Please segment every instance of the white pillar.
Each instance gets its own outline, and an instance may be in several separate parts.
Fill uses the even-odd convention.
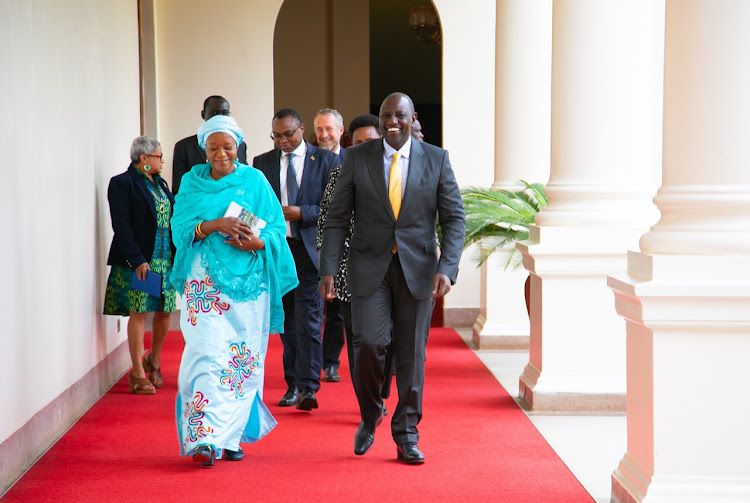
[[[552,0],[497,0],[496,8],[495,97],[495,168],[494,189],[518,189],[517,180],[545,183],[549,177],[550,136]],[[529,341],[529,323],[524,296],[524,283],[529,274],[521,268],[505,270],[503,261],[491,258],[482,267],[481,276],[480,313],[473,327],[473,342],[478,349],[496,348],[511,349],[527,348]]]
[[[537,217],[528,242],[517,245],[524,254],[524,264],[532,276],[530,360],[520,379],[520,397],[525,407],[537,410],[625,410],[625,327],[612,306],[605,276],[625,270],[627,250],[635,248],[641,235],[658,217],[651,200],[660,182],[662,112],[664,2],[648,0],[555,0],[553,10],[551,176],[546,190],[551,202]]]
[[[666,14],[663,184],[655,200],[663,216],[641,240],[641,251],[629,254],[627,274],[610,277],[609,283],[615,293],[617,311],[627,320],[627,451],[613,475],[612,501],[616,503],[644,502],[725,503],[750,501],[750,457],[746,454],[750,441],[748,387],[750,383],[750,214],[750,65],[746,51],[750,44],[750,3],[740,0],[694,0],[689,2],[668,0]]]

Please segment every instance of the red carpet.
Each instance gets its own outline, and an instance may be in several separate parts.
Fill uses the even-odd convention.
[[[199,468],[187,457],[180,457],[173,414],[178,363],[183,346],[180,332],[170,332],[163,358],[165,385],[154,397],[128,394],[127,374],[7,492],[2,502],[175,502],[224,500],[242,502],[349,501],[353,502],[452,501],[575,503],[593,500],[481,362],[452,329],[432,329],[429,342],[420,447],[427,457],[424,466],[408,466],[396,461],[396,448],[390,436],[389,415],[377,431],[374,447],[362,457],[353,455],[353,437],[360,418],[345,362],[341,362],[341,383],[323,383],[318,396],[320,408],[310,413],[276,406],[286,388],[281,367],[281,344],[277,336],[270,339],[264,400],[280,424],[259,443],[243,446],[246,456],[241,462],[218,461],[212,469]],[[389,410],[395,409],[397,399],[395,389],[387,403]]]

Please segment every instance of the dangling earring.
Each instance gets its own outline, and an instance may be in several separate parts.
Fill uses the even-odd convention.
[[[150,165],[144,165],[144,171],[150,171],[151,169]]]

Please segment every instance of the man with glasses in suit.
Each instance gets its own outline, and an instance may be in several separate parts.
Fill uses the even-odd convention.
[[[295,262],[299,286],[283,297],[285,320],[284,333],[281,337],[284,349],[283,362],[287,390],[280,400],[279,406],[295,405],[298,409],[308,411],[318,408],[316,393],[320,386],[320,375],[322,367],[322,339],[321,334],[323,301],[317,289],[318,257],[316,242],[316,226],[320,210],[320,202],[332,168],[340,163],[339,157],[331,152],[317,148],[302,139],[305,127],[298,113],[294,109],[286,108],[278,111],[273,117],[271,138],[275,148],[253,159],[253,166],[263,172],[281,203],[284,217],[287,222],[287,240]]]

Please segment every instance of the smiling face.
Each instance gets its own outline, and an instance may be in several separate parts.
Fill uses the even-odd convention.
[[[337,149],[344,130],[343,126],[337,126],[336,117],[332,114],[320,114],[315,117],[314,122],[314,128],[318,143],[318,146],[326,150],[333,151]]]
[[[416,117],[410,101],[405,95],[396,94],[388,97],[384,100],[380,108],[380,114],[379,119],[381,129],[386,140],[390,146],[397,150],[401,148],[407,141],[411,134],[411,126]]]
[[[280,119],[273,119],[272,124],[272,137],[275,147],[280,149],[283,153],[289,153],[294,151],[299,146],[303,139],[304,128],[304,124],[300,124],[293,116],[287,116]]]
[[[235,141],[229,134],[222,132],[217,132],[210,135],[206,141],[206,155],[208,160],[211,165],[211,178],[217,180],[231,173],[235,170],[234,162],[237,156],[237,146]]]

